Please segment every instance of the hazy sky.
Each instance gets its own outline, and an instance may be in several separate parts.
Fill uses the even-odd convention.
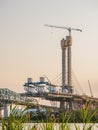
[[[23,92],[23,85],[26,81],[28,77],[32,77],[34,81],[39,80],[39,77],[45,75],[51,80],[61,72],[61,51],[60,42],[62,38],[67,36],[69,31],[60,29],[48,28],[44,27],[44,24],[49,24],[68,27],[69,26],[82,29],[83,33],[74,31],[72,33],[73,40],[72,51],[72,67],[75,74],[80,84],[84,91],[89,94],[88,80],[90,80],[91,85],[94,95],[98,97],[98,37],[98,0],[0,0],[0,88],[8,88],[18,92]]]

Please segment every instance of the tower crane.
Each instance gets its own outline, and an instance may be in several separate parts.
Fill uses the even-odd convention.
[[[72,69],[71,65],[72,67],[71,56],[71,50],[72,42],[71,31],[74,30],[72,31],[77,31],[82,32],[82,30],[80,29],[68,27],[62,26],[57,26],[45,24],[44,26],[55,28],[64,29],[68,30],[69,34],[69,36],[66,36],[66,40],[64,39],[61,40],[62,55],[62,92],[65,85],[66,87],[66,47],[68,50],[68,56],[67,60],[68,66],[67,64],[68,73],[67,77],[68,80],[67,83],[68,81],[67,85],[68,87],[67,88],[69,89],[69,93],[73,93],[72,80],[72,72],[71,67]]]

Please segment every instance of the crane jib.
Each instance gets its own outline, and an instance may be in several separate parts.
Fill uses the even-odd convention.
[[[71,31],[72,30],[83,32],[81,31],[83,30],[74,28],[69,27],[59,26],[50,25],[46,24],[44,26],[56,28],[65,29],[67,29],[70,33]]]

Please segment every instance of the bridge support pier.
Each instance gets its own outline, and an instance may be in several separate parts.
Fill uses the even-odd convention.
[[[65,102],[64,101],[60,101],[60,111],[64,112],[65,110]]]
[[[4,118],[7,118],[8,116],[8,105],[5,105],[4,108]]]
[[[0,108],[0,119],[2,116],[2,108]]]

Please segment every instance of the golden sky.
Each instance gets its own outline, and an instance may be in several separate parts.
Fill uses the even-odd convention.
[[[24,0],[0,0],[0,88],[8,88],[18,92],[23,92],[23,85],[26,81],[28,77],[32,77],[34,81],[39,80],[39,77],[45,75],[51,80],[61,72],[61,51],[60,42],[62,38],[68,36],[68,31],[64,30],[49,28],[44,27],[44,24],[49,24],[68,27],[79,28],[83,30],[83,33],[77,32],[72,32],[73,41],[72,50],[72,67],[75,74],[85,93],[89,94],[88,80],[90,81],[93,92],[96,97],[98,93],[98,82],[97,78],[98,72],[98,17],[98,1],[96,0],[49,0],[28,0],[30,1]]]

